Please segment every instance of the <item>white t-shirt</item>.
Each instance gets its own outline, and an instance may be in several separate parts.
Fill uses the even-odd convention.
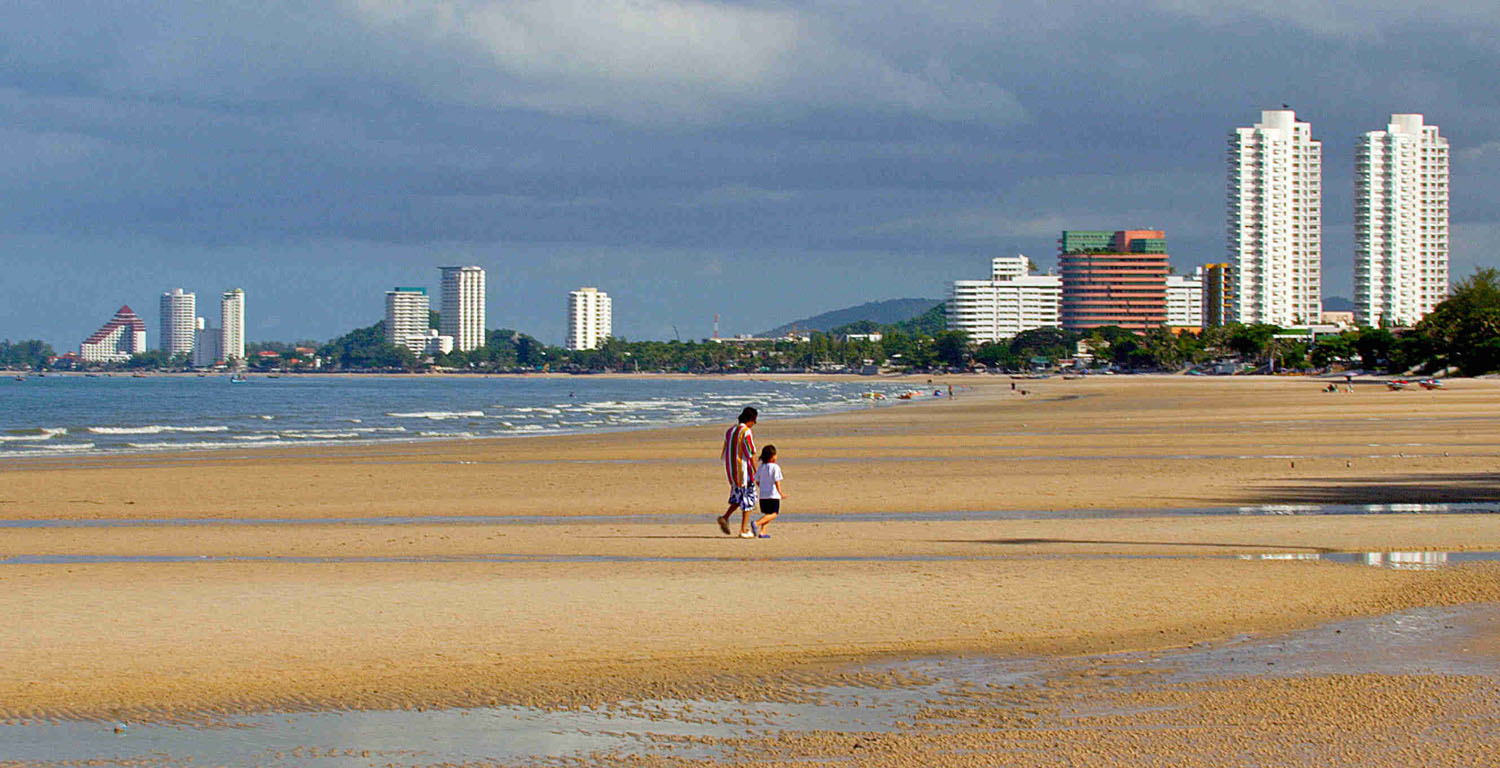
[[[759,496],[763,499],[781,499],[775,484],[783,479],[783,473],[778,463],[766,463],[761,465],[757,471],[756,478],[759,488]]]

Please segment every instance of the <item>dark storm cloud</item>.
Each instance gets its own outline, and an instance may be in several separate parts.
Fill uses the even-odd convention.
[[[874,297],[941,294],[945,280],[985,274],[989,256],[1019,248],[1049,264],[1059,228],[1145,226],[1166,228],[1180,269],[1223,256],[1224,137],[1268,108],[1291,103],[1325,143],[1325,292],[1349,294],[1352,143],[1361,131],[1382,128],[1390,112],[1424,111],[1454,143],[1454,271],[1489,261],[1500,236],[1500,198],[1486,181],[1500,166],[1497,95],[1487,82],[1499,59],[1493,9],[1464,3],[1343,5],[1167,1],[1125,9],[1105,3],[698,2],[671,0],[265,3],[81,3],[53,0],[0,7],[0,299],[0,336],[42,336],[69,348],[122,301],[152,313],[156,293],[181,284],[205,296],[241,283],[250,293],[252,337],[328,336],[378,315],[378,291],[397,282],[428,280],[436,262],[464,259],[492,269],[492,324],[526,327],[560,340],[558,291],[596,281],[616,295],[617,327],[630,336],[667,336],[690,315],[700,336],[714,304],[729,304],[753,275],[763,318],[774,321]],[[57,269],[110,272],[127,259],[133,268],[51,305],[23,291]],[[756,316],[727,328],[745,332],[776,324]]]

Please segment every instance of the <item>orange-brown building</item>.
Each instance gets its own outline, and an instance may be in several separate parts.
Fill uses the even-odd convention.
[[[1152,230],[1094,231],[1063,231],[1060,241],[1059,263],[1062,281],[1061,323],[1064,329],[1078,331],[1113,325],[1136,331],[1145,331],[1163,326],[1167,320],[1166,282],[1170,267],[1163,231]]]

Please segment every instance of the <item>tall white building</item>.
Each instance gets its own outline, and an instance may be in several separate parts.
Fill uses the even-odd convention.
[[[1202,267],[1198,267],[1193,275],[1168,275],[1166,281],[1166,327],[1199,328],[1204,327],[1204,308],[1203,304],[1205,271]]]
[[[1309,123],[1297,121],[1293,110],[1262,111],[1261,121],[1252,127],[1235,129],[1228,140],[1228,260],[1236,289],[1230,310],[1230,321],[1288,326],[1315,324],[1321,321],[1321,142],[1312,139]]]
[[[1023,331],[1044,327],[1060,327],[1061,278],[1053,275],[1029,275],[1029,261],[1023,254],[1012,257],[998,257],[992,260],[991,280],[962,280],[951,282],[947,306],[946,326],[950,330],[964,331],[975,343],[996,342],[1012,338]]]
[[[485,346],[485,271],[477,266],[442,267],[441,318],[440,324],[443,335],[452,337],[455,350],[466,351]]]
[[[406,347],[419,355],[426,351],[430,325],[429,313],[430,307],[428,295],[424,287],[398,287],[385,293],[385,339],[387,343]]]
[[[1356,153],[1355,184],[1355,321],[1367,327],[1413,325],[1446,297],[1448,292],[1449,216],[1449,153],[1447,140],[1439,135],[1438,126],[1426,125],[1422,114],[1393,114],[1385,131],[1371,131],[1361,136]]]
[[[223,292],[221,300],[220,346],[219,355],[227,362],[242,361],[246,358],[245,345],[245,319],[244,291],[238,288]]]
[[[612,313],[611,300],[607,293],[600,291],[593,287],[584,287],[569,293],[568,302],[568,331],[566,347],[573,350],[590,349],[596,348],[605,339],[612,335]]]
[[[185,292],[179,287],[161,295],[160,304],[160,348],[169,358],[180,354],[191,355],[194,347],[195,317],[195,294]]]

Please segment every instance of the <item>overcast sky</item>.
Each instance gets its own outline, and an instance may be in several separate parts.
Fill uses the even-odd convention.
[[[881,298],[944,296],[946,280],[987,277],[990,257],[1019,251],[1050,267],[1059,229],[1165,228],[1177,270],[1223,258],[1226,135],[1286,102],[1324,145],[1324,294],[1352,296],[1352,155],[1358,134],[1385,126],[1391,112],[1424,112],[1452,143],[1453,278],[1500,258],[1500,89],[1500,18],[1492,3],[1158,0],[1126,12],[1115,2],[923,2],[875,0],[794,3],[667,0],[363,0],[147,1],[10,0],[0,5],[0,338],[41,338],[69,350],[127,302],[145,317],[156,345],[158,296],[175,286],[199,293],[199,314],[216,317],[219,291],[244,287],[251,340],[325,339],[382,318],[383,291],[397,284],[437,286],[439,265],[475,263],[488,270],[488,323],[562,342],[566,291],[594,284],[614,297],[616,333],[634,339],[708,336],[717,311],[725,333],[752,332],[829,309]]]

